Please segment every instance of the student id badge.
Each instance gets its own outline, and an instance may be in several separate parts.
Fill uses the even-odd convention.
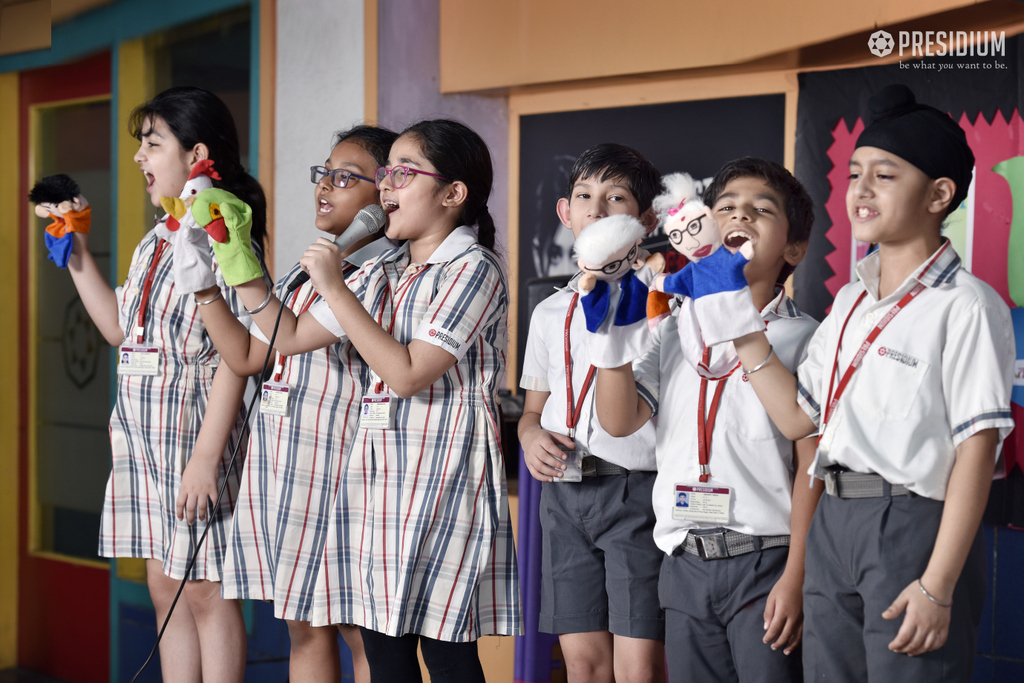
[[[396,397],[392,396],[375,373],[371,373],[371,391],[363,396],[361,403],[359,429],[381,429],[386,430],[393,429],[394,425],[395,408],[397,404]]]
[[[158,347],[139,344],[123,344],[118,348],[117,375],[128,375],[155,376],[160,374],[159,368],[160,352]]]
[[[289,406],[291,389],[289,385],[278,382],[265,382],[262,386],[262,393],[260,407],[260,412],[264,414],[287,417],[289,413]]]
[[[553,483],[577,483],[581,482],[583,477],[582,463],[584,456],[588,454],[584,449],[572,448],[559,444],[558,446],[565,457],[564,464],[566,465],[566,469],[562,471],[562,477],[553,477]]]
[[[673,518],[679,520],[708,522],[724,525],[729,522],[731,491],[730,487],[722,487],[696,486],[677,484],[675,488],[675,497],[673,513]]]

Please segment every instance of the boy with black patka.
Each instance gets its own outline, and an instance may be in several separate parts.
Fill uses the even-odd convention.
[[[540,631],[559,634],[569,681],[664,681],[664,623],[656,592],[659,553],[652,536],[654,521],[650,498],[655,475],[653,428],[620,440],[605,433],[595,416],[592,386],[595,370],[585,348],[586,325],[577,285],[580,273],[567,286],[539,304],[532,314],[521,386],[527,391],[519,432],[528,469],[542,484],[540,515],[543,537]],[[562,223],[577,238],[586,226],[609,215],[626,214],[639,218],[650,231],[656,224],[650,205],[659,187],[660,173],[638,152],[622,145],[604,144],[589,149],[578,158],[570,174],[568,196],[558,201],[557,212]]]
[[[598,370],[597,411],[608,432],[623,436],[643,427],[656,413],[658,474],[652,497],[657,523],[653,537],[663,552],[658,592],[666,617],[666,650],[670,681],[800,681],[800,655],[794,655],[801,638],[804,537],[822,487],[811,488],[805,471],[813,456],[813,441],[795,443],[776,430],[755,395],[733,349],[723,345],[710,349],[704,344],[691,299],[685,297],[652,332],[653,347],[631,365]],[[744,271],[761,321],[783,363],[796,368],[818,323],[802,314],[781,286],[805,254],[813,219],[812,204],[803,186],[783,167],[760,159],[744,158],[725,164],[704,193],[727,249],[735,252],[747,242],[754,252]],[[587,339],[595,348],[609,340],[601,332]]]
[[[946,113],[916,102],[911,90],[893,84],[871,98],[872,123],[862,132],[850,162],[847,208],[856,239],[879,244],[879,250],[857,264],[858,280],[839,291],[831,312],[816,333],[796,377],[773,358],[769,341],[760,330],[742,335],[733,342],[745,367],[768,360],[750,380],[774,422],[793,439],[820,430],[814,475],[825,480],[828,492],[817,509],[808,537],[805,590],[807,619],[804,664],[809,679],[836,681],[959,681],[971,679],[977,630],[985,594],[985,559],[979,527],[1001,442],[1011,429],[1010,400],[1015,347],[1009,309],[995,291],[965,270],[949,242],[941,237],[941,221],[966,198],[975,162],[964,133]]]

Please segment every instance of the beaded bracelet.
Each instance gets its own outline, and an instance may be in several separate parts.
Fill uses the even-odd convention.
[[[196,299],[194,294],[195,303],[200,306],[204,306],[209,304],[215,301],[221,297],[222,293],[219,289],[216,293],[211,299],[204,301],[200,301]]]
[[[774,349],[770,344],[769,349],[769,353],[765,359],[759,364],[753,368],[749,370],[744,369],[744,373],[749,376],[751,374],[763,368],[767,364],[774,354]]]
[[[924,588],[923,584],[920,578],[917,581],[917,582],[920,589],[929,600],[938,606],[945,608],[951,608],[953,603],[945,604],[942,603],[933,596]]]

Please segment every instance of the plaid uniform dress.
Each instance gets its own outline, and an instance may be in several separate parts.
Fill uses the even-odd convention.
[[[176,579],[183,578],[194,547],[206,524],[197,520],[193,527],[175,517],[175,505],[183,472],[195,445],[205,413],[214,374],[220,359],[206,331],[193,296],[180,296],[175,290],[172,270],[173,248],[169,243],[157,263],[145,318],[144,344],[160,348],[160,374],[154,376],[118,375],[116,401],[110,423],[113,468],[105,493],[98,554],[107,557],[132,557],[161,560],[165,574]],[[115,290],[119,309],[119,321],[127,342],[137,342],[134,334],[145,279],[160,241],[155,230],[149,232],[135,250],[126,282]],[[227,544],[227,532],[238,487],[239,458],[190,578],[219,581]],[[233,289],[226,287],[218,270],[217,278],[229,307],[247,325],[249,320]],[[222,482],[243,421],[240,413],[224,453],[218,485]]]
[[[280,381],[292,387],[288,417],[260,413],[256,423],[232,525],[223,583],[223,597],[274,601],[275,617],[299,621],[311,621],[313,590],[326,539],[328,523],[334,507],[345,450],[356,427],[362,388],[368,380],[368,369],[347,341],[286,359]],[[297,313],[318,297],[309,281],[287,298],[288,307]],[[285,287],[301,269],[297,266],[278,284],[277,296],[285,301]]]
[[[393,337],[406,345],[414,339],[456,339],[462,358],[430,387],[409,399],[396,399],[395,429],[358,429],[345,467],[315,592],[313,624],[351,623],[393,636],[412,633],[447,641],[466,642],[488,634],[512,635],[522,633],[517,565],[509,516],[496,398],[505,363],[508,297],[504,269],[494,254],[478,245],[470,228],[454,230],[426,264],[410,265],[407,244],[363,267],[348,283],[367,309],[387,327],[394,317]]]

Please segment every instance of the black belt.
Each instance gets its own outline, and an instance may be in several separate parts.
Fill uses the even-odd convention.
[[[587,455],[582,458],[581,464],[582,476],[587,477],[599,476],[622,475],[630,474],[630,470],[614,464],[593,455]]]
[[[912,492],[903,485],[891,484],[878,474],[853,472],[834,466],[826,469],[824,477],[826,492],[835,497],[846,499],[857,499],[904,496],[910,496]]]

